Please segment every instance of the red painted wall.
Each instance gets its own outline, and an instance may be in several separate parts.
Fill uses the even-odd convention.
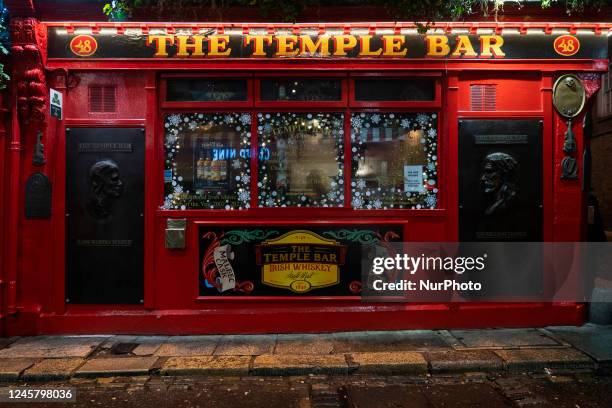
[[[441,116],[439,138],[441,205],[439,210],[412,210],[372,215],[350,211],[296,210],[285,212],[254,210],[249,212],[165,211],[158,210],[162,195],[162,133],[160,129],[159,82],[161,72],[174,72],[190,67],[180,62],[167,63],[167,69],[153,69],[145,64],[134,70],[121,61],[106,61],[98,63],[72,64],[67,75],[62,71],[48,72],[49,85],[63,92],[65,101],[65,120],[48,119],[45,136],[47,163],[43,168],[33,168],[31,161],[35,140],[34,133],[25,127],[22,136],[23,148],[18,174],[9,174],[19,179],[19,212],[14,214],[2,205],[3,223],[13,216],[18,218],[16,273],[16,312],[4,320],[7,334],[112,332],[133,333],[269,332],[500,326],[537,326],[551,324],[577,324],[582,321],[584,306],[574,304],[465,304],[461,305],[361,304],[359,299],[197,299],[197,244],[196,227],[198,222],[233,223],[292,223],[320,221],[332,222],[393,222],[403,224],[406,239],[410,241],[452,241],[457,239],[458,175],[458,120],[465,118],[541,118],[544,122],[542,163],[544,175],[544,240],[549,241],[573,241],[581,239],[584,203],[579,181],[560,181],[564,122],[553,110],[551,100],[552,84],[559,72],[599,70],[602,65],[586,62],[560,64],[515,62],[497,66],[495,61],[473,63],[460,61],[444,66],[443,62],[429,63],[427,71],[441,74]],[[78,126],[142,126],[146,128],[145,306],[66,306],[64,301],[64,217],[65,173],[65,128]],[[51,220],[25,220],[23,213],[24,182],[32,172],[43,170],[53,183],[53,215]],[[117,85],[117,113],[90,113],[88,107],[88,89],[89,85]],[[185,251],[171,251],[164,248],[164,232],[167,217],[188,217],[188,242]],[[472,84],[497,84],[497,112],[475,112],[471,110],[469,95]],[[332,67],[348,73],[361,62],[315,63],[318,68]],[[244,72],[266,69],[266,62],[247,62],[241,66]],[[582,145],[581,121],[579,117],[573,123],[579,151]],[[7,189],[9,176],[0,168],[0,193]],[[277,63],[287,71],[310,66],[306,64]],[[0,135],[0,158],[8,154],[6,141]],[[398,65],[378,63],[375,69],[379,73]],[[222,76],[226,71],[218,69],[210,72]],[[419,65],[406,67],[418,71]]]

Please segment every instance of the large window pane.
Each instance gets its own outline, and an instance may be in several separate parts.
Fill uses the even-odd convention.
[[[359,79],[355,80],[355,99],[358,101],[431,101],[435,100],[435,80],[430,78],[420,78],[418,79],[410,78],[404,79]]]
[[[337,79],[276,79],[272,80],[261,80],[261,100],[266,101],[339,101],[342,99],[341,84],[341,80]]]
[[[435,208],[437,203],[437,115],[433,113],[408,114],[404,113],[356,113],[351,116],[352,166],[352,175],[351,186],[353,207],[361,209],[419,208]]]
[[[250,147],[250,130],[251,116],[247,113],[219,114],[186,113],[165,115],[165,169],[164,173],[165,195],[163,209],[239,209],[248,208],[250,199],[249,195],[250,173],[249,163]]]
[[[194,78],[188,79],[181,78],[179,79],[167,79],[167,101],[192,101],[213,102],[236,101],[247,101],[247,80],[243,79],[224,79],[226,80]]]
[[[343,115],[335,113],[258,113],[259,144],[259,178],[258,182],[259,192],[259,205],[265,207],[284,207],[288,206],[309,207],[340,207],[344,205],[343,172]]]

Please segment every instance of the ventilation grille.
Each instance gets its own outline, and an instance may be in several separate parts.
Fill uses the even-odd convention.
[[[496,84],[473,84],[470,91],[471,101],[471,111],[496,111]]]
[[[108,113],[116,111],[116,86],[101,86],[93,85],[89,87],[89,112],[96,113]]]

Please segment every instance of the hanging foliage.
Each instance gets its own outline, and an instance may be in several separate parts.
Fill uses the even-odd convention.
[[[9,15],[8,10],[4,6],[3,2],[0,1],[0,56],[5,57],[9,54],[10,44],[10,36],[8,27]],[[11,78],[5,72],[4,64],[0,63],[0,90],[6,89],[7,83]]]
[[[446,20],[459,20],[475,14],[490,15],[495,15],[502,10],[504,4],[511,4],[521,6],[526,2],[522,0],[509,1],[499,0],[341,0],[270,0],[116,0],[104,5],[103,11],[111,21],[123,21],[131,16],[132,12],[140,8],[153,8],[157,10],[159,16],[170,14],[176,18],[196,18],[198,13],[194,13],[194,8],[208,8],[209,16],[215,16],[219,20],[223,20],[223,11],[231,7],[250,7],[257,8],[263,17],[279,18],[287,22],[294,22],[306,8],[311,8],[335,6],[353,7],[374,6],[384,7],[389,13],[383,19],[432,22]],[[540,0],[541,7],[564,6],[568,14],[579,13],[587,11],[598,11],[603,7],[609,5],[609,0]],[[418,23],[420,29],[426,29],[427,24]]]

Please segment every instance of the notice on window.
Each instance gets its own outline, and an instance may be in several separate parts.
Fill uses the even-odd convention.
[[[423,165],[404,165],[404,192],[423,192],[424,188],[423,181]]]

